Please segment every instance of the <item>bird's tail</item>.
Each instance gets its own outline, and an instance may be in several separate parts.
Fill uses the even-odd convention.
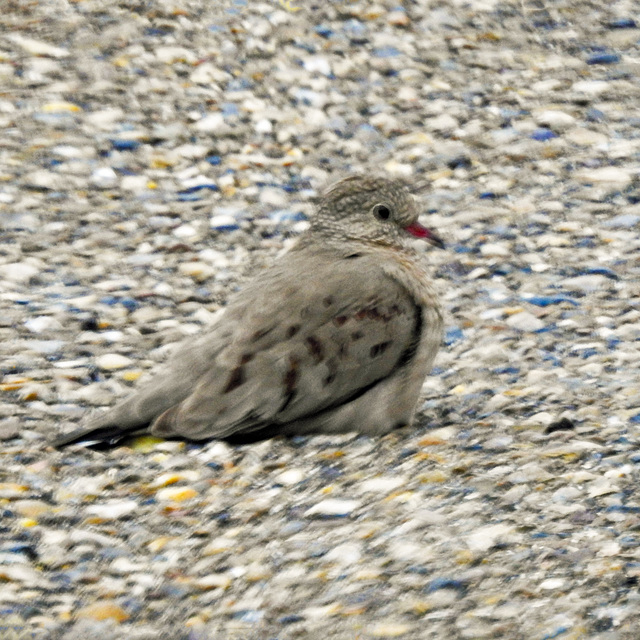
[[[80,444],[90,447],[98,447],[96,446],[110,447],[133,435],[140,430],[139,426],[124,428],[112,425],[109,426],[83,427],[61,435],[54,439],[51,443],[53,447],[58,448],[64,447],[73,444]]]

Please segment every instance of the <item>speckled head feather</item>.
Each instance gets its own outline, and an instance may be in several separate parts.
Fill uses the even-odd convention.
[[[316,214],[311,223],[311,233],[324,235],[328,238],[369,241],[385,245],[405,246],[413,232],[407,230],[417,223],[419,213],[415,200],[402,181],[380,176],[352,175],[329,186],[323,194]]]

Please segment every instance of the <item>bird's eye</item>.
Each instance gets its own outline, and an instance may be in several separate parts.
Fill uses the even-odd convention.
[[[383,204],[376,204],[372,210],[373,214],[377,219],[382,220],[388,220],[391,216],[391,209],[387,205]]]

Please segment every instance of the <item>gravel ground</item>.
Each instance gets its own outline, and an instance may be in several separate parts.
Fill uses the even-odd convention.
[[[640,633],[639,352],[640,94],[640,8],[637,2],[417,1],[364,2],[296,0],[120,0],[5,0],[0,18],[0,378],[0,637],[121,640],[413,639],[636,640]],[[352,435],[275,440],[235,447],[219,442],[197,445],[141,438],[109,451],[48,447],[51,437],[129,392],[178,340],[200,332],[247,275],[270,261],[304,229],[321,186],[353,169],[404,176],[415,185],[430,222],[449,245],[441,252],[424,248],[448,312],[446,341],[427,382],[417,426],[377,440]]]

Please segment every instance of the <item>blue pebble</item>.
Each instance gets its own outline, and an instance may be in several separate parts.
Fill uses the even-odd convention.
[[[178,191],[179,196],[192,194],[204,189],[207,189],[213,191],[217,191],[219,190],[218,186],[212,183],[205,183],[197,185]]]
[[[629,418],[629,421],[633,424],[640,424],[640,413],[639,413]]]
[[[611,279],[617,280],[619,277],[617,273],[611,269],[604,267],[591,267],[580,271],[580,274],[597,275],[603,275]]]
[[[319,25],[314,28],[315,33],[316,33],[321,36],[326,38],[330,38],[333,34],[334,33],[332,29],[325,25]]]
[[[529,137],[533,139],[539,141],[546,141],[557,137],[557,134],[550,130],[545,128],[541,128],[534,131]]]
[[[259,610],[248,610],[242,610],[235,612],[231,615],[232,618],[240,620],[243,622],[254,624],[260,622],[265,614]]]
[[[633,227],[640,222],[640,216],[632,214],[621,214],[603,223],[603,226],[607,227],[620,228],[629,228]]]
[[[227,83],[226,87],[226,91],[241,91],[249,89],[253,86],[246,78],[234,78]]]
[[[278,622],[283,625],[293,624],[294,623],[304,621],[305,619],[304,617],[296,614],[292,614],[290,615],[284,616],[278,619]]]
[[[119,151],[129,151],[137,149],[140,145],[140,142],[136,140],[132,140],[110,139],[113,148]]]
[[[445,342],[445,345],[449,346],[460,340],[462,340],[464,336],[463,331],[458,327],[451,327],[446,330],[444,342]]]
[[[237,116],[239,113],[239,106],[235,103],[224,103],[221,106],[221,110],[222,114],[226,117],[233,116]]]
[[[99,299],[99,303],[106,304],[112,306],[118,303],[119,301],[120,300],[116,297],[112,296],[105,296]]]
[[[382,47],[373,49],[373,54],[375,57],[384,58],[396,57],[400,55],[401,52],[395,47],[391,46]]]
[[[134,299],[130,297],[125,297],[120,300],[120,303],[129,311],[133,311],[139,307],[139,302]]]
[[[546,307],[553,304],[558,304],[563,302],[567,302],[575,306],[580,306],[580,303],[571,297],[563,295],[550,295],[548,296],[541,296],[523,297],[522,299],[537,306]]]
[[[497,194],[493,192],[481,192],[479,196],[480,199],[493,199],[497,198]]]
[[[210,164],[214,166],[221,164],[221,157],[216,155],[213,155],[206,157],[206,161]]]
[[[177,196],[177,200],[183,202],[194,202],[202,199],[202,197],[199,193],[183,192],[179,192]]]
[[[590,65],[603,64],[617,64],[620,60],[620,55],[613,53],[595,53],[587,58],[586,63]]]
[[[611,29],[632,29],[637,28],[636,22],[631,18],[622,18],[613,20],[606,25]]]
[[[517,367],[500,367],[495,369],[494,368],[494,373],[499,374],[510,374],[514,375],[519,373],[520,369]]]
[[[541,640],[552,640],[564,634],[570,630],[570,627],[565,626],[561,626],[552,632],[543,636]]]
[[[603,112],[598,109],[592,107],[587,110],[585,114],[587,121],[596,122],[600,122],[606,120],[606,116]]]
[[[355,19],[351,19],[344,23],[343,30],[347,35],[352,36],[364,36],[367,32],[367,27],[360,21]]]
[[[277,210],[268,215],[270,219],[278,224],[296,222],[306,220],[306,216],[301,212],[295,212],[288,210]]]
[[[428,584],[425,590],[428,592],[433,592],[442,589],[451,589],[459,591],[464,591],[467,587],[466,583],[460,580],[455,579],[451,578],[436,578]]]

